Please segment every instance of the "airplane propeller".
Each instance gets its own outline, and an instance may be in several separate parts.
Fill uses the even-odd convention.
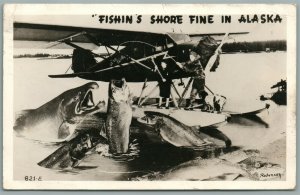
[[[212,67],[217,59],[217,58],[220,53],[221,49],[223,45],[226,41],[229,34],[230,33],[226,33],[223,38],[220,44],[216,50],[215,51],[214,55],[212,56],[211,57],[208,62],[206,66],[205,72],[206,76],[210,71]]]

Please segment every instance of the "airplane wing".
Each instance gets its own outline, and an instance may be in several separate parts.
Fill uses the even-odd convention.
[[[162,77],[155,63],[161,64],[158,62],[154,62],[153,59],[157,57],[164,58],[166,49],[186,42],[191,42],[190,38],[187,34],[179,33],[160,33],[137,31],[111,29],[91,28],[42,24],[25,23],[15,22],[14,25],[14,42],[23,41],[38,43],[44,43],[37,48],[57,48],[66,45],[66,48],[80,48],[89,49],[78,44],[87,44],[97,46],[103,46],[113,52],[108,57],[104,57],[102,61],[98,64],[85,71],[74,71],[74,74],[49,75],[53,78],[63,78],[78,77],[95,80],[109,81],[112,78],[125,77],[127,81],[136,82],[144,81],[146,76],[151,80],[160,80]],[[174,78],[183,77],[180,73],[173,74]],[[116,50],[114,46],[122,46],[126,48],[119,48]]]
[[[56,48],[71,48],[65,45],[57,47],[56,43],[67,41],[79,43],[86,46],[95,46],[87,36],[83,36],[86,34],[89,34],[94,37],[100,42],[104,42],[109,45],[119,45],[129,40],[145,42],[156,46],[160,46],[164,45],[168,43],[180,44],[184,42],[190,42],[192,37],[215,36],[221,36],[226,34],[224,33],[188,34],[178,33],[162,33],[148,32],[138,31],[120,30],[114,29],[92,28],[72,26],[67,26],[44,24],[26,23],[18,22],[14,22],[14,39],[16,42],[15,47],[22,47],[22,41],[29,41],[34,47],[45,48],[51,46],[56,46]],[[235,35],[248,34],[248,32],[230,32],[229,35]],[[49,43],[53,43],[53,45],[49,45]]]
[[[189,34],[190,37],[194,37],[209,36],[223,36],[227,33],[221,32],[223,33],[208,33],[202,34],[204,33],[200,34],[202,33],[194,34]],[[228,32],[228,35],[238,35],[249,34],[249,32]]]
[[[102,61],[87,68],[76,68],[72,60],[72,64],[73,74],[69,74],[49,75],[53,78],[61,78],[80,77],[85,79],[107,81],[111,79],[119,79],[124,77],[129,82],[143,82],[146,78],[150,81],[164,80],[162,71],[161,62],[163,61],[168,64],[171,70],[168,70],[168,74],[171,79],[185,78],[193,75],[182,70],[176,65],[176,61],[180,61],[178,52],[170,52],[172,56],[166,56],[164,52],[176,48],[173,46],[178,46],[182,47],[182,53],[185,46],[189,49],[193,47],[196,43],[190,38],[196,35],[190,35],[182,33],[161,33],[137,31],[96,28],[91,28],[72,26],[66,26],[28,23],[14,22],[14,35],[13,35],[15,47],[22,46],[22,44],[17,44],[18,41],[38,42],[44,43],[35,48],[57,48],[57,46],[69,46],[66,48],[87,49],[91,49],[78,44],[100,47],[103,46],[107,49],[108,57],[103,57]],[[123,46],[123,48],[115,48],[112,46]],[[199,36],[204,36],[209,34],[196,34]],[[92,53],[96,57],[100,57],[98,54]],[[108,50],[115,51],[109,54]]]
[[[167,34],[163,33],[146,32],[138,31],[118,30],[114,29],[88,28],[83,27],[67,26],[54,25],[42,24],[26,23],[14,22],[14,41],[22,41],[39,42],[43,42],[44,45],[40,44],[40,46],[44,46],[44,48],[55,46],[60,43],[67,42],[89,44],[95,44],[91,41],[90,37],[93,37],[97,40],[98,43],[104,43],[108,45],[119,45],[129,40],[136,41],[145,42],[152,45],[156,45],[160,46],[165,44],[166,40],[172,43],[176,43],[176,40],[172,39],[172,37],[178,38],[176,37],[174,32],[171,37]],[[15,45],[21,47],[22,44]],[[88,38],[87,34],[91,36]]]

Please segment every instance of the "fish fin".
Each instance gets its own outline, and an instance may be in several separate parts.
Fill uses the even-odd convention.
[[[170,115],[159,112],[151,111],[145,111],[145,114],[148,115],[155,116],[159,116],[168,118],[173,121],[179,123],[185,128],[193,128],[189,126],[176,119],[175,118],[170,116]]]
[[[73,133],[65,138],[65,142],[69,142],[73,139],[78,136],[79,133],[76,129]]]
[[[108,140],[106,129],[106,123],[104,123],[101,128],[99,133],[100,135],[101,136],[107,140]]]
[[[67,138],[70,134],[70,127],[67,122],[63,122],[60,126],[58,130],[58,139],[63,139]]]

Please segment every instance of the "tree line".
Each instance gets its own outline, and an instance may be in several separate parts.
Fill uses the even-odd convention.
[[[286,41],[284,40],[274,40],[270,41],[261,41],[245,42],[241,42],[225,43],[222,48],[223,53],[240,52],[259,52],[266,51],[264,52],[282,51],[286,51],[287,46],[286,45]]]
[[[72,56],[73,55],[63,54],[55,54],[41,53],[37,53],[35,54],[24,54],[14,55],[14,58],[50,58],[48,57],[57,58],[71,58]]]

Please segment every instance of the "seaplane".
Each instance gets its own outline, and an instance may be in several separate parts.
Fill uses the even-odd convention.
[[[141,124],[151,126],[152,121],[152,117],[147,117],[147,113],[155,112],[167,115],[185,125],[191,127],[201,129],[215,129],[221,125],[226,124],[228,116],[232,115],[251,114],[256,114],[268,108],[267,106],[256,109],[243,112],[234,112],[236,111],[225,112],[226,104],[226,98],[222,96],[217,96],[222,98],[222,104],[215,94],[207,85],[206,89],[212,100],[210,106],[204,108],[201,103],[192,107],[192,109],[184,109],[187,100],[186,96],[188,91],[192,86],[194,74],[185,71],[177,65],[183,63],[189,60],[189,52],[196,48],[201,49],[209,53],[205,61],[205,74],[208,75],[217,69],[218,64],[217,62],[223,45],[231,35],[247,34],[249,32],[234,32],[205,34],[165,33],[150,32],[110,29],[92,28],[73,26],[67,26],[18,22],[14,22],[14,41],[30,41],[42,43],[40,48],[55,48],[60,47],[73,48],[72,65],[71,64],[72,73],[49,75],[50,78],[72,78],[77,77],[89,80],[108,82],[112,80],[120,80],[124,78],[127,82],[143,82],[143,86],[139,97],[134,98],[133,103],[133,118]],[[171,81],[171,103],[169,108],[158,108],[156,98],[150,98],[155,90],[159,88],[158,84],[147,94],[145,94],[149,82],[164,82],[167,80]],[[97,53],[92,49],[103,48],[107,53]],[[183,92],[179,93],[178,86],[184,86]],[[217,40],[210,37],[224,37]],[[189,79],[185,84],[182,79]],[[200,50],[199,55],[203,55]],[[96,58],[101,60],[97,61]]]
[[[260,100],[264,101],[267,100],[271,100],[275,102],[276,104],[281,105],[287,105],[287,81],[282,79],[281,80],[272,86],[271,85],[271,89],[277,89],[276,92],[270,93],[263,95],[260,96]]]

